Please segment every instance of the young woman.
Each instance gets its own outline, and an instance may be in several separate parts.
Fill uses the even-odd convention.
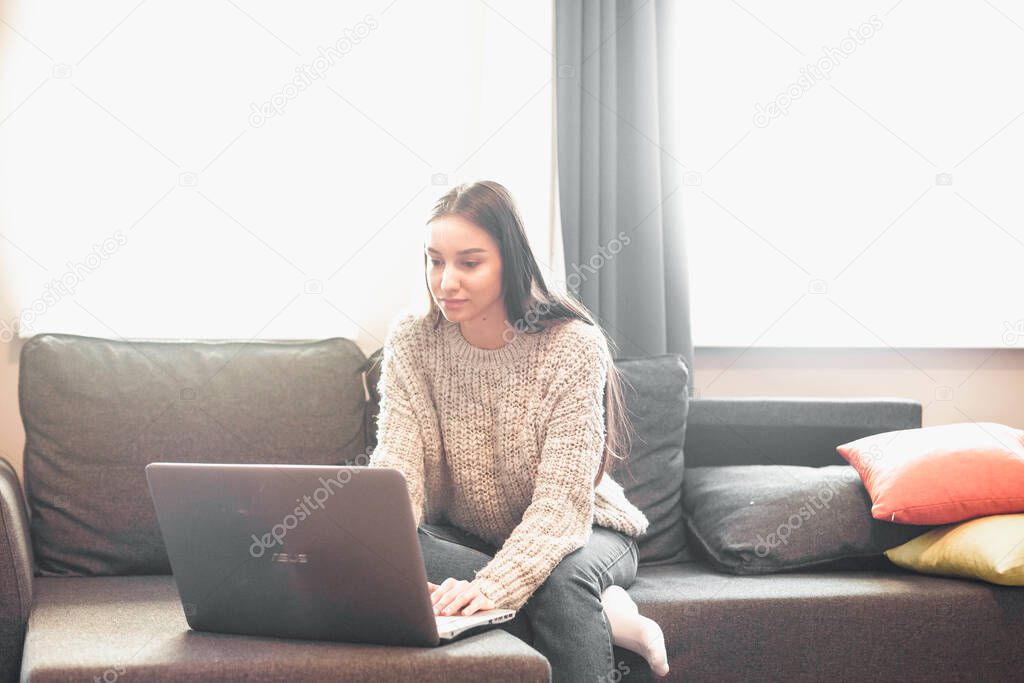
[[[483,181],[454,187],[437,202],[427,223],[425,258],[428,313],[401,315],[390,327],[384,344],[379,391],[378,442],[369,465],[398,468],[407,480],[424,555],[435,614],[469,614],[494,607],[520,610],[515,619],[500,626],[530,641],[550,662],[554,681],[619,680],[622,666],[613,662],[613,643],[640,653],[659,676],[668,672],[663,633],[656,623],[641,615],[625,590],[636,580],[637,538],[646,531],[649,522],[608,473],[613,460],[628,449],[620,383],[605,336],[581,304],[548,290],[527,240],[519,213],[508,191],[497,182]]]

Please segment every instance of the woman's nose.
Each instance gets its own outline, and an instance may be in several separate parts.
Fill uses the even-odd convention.
[[[446,269],[442,274],[440,288],[442,292],[447,292],[456,291],[454,285],[458,284],[456,279],[454,273]]]

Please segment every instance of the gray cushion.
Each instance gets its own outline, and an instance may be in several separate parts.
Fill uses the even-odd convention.
[[[647,533],[638,539],[639,561],[642,565],[689,560],[680,498],[684,472],[684,444],[688,411],[687,368],[681,354],[665,354],[643,358],[621,358],[614,361],[622,376],[624,400],[629,418],[633,426],[632,446],[629,457],[623,462],[614,462],[613,477],[622,485],[627,498],[645,513],[650,523]]]
[[[716,568],[736,574],[764,574],[848,558],[875,555],[918,536],[934,527],[892,523],[875,519],[871,516],[871,500],[856,471],[850,466],[836,465],[820,467],[757,465],[688,468],[684,483],[683,504],[689,529]]]
[[[503,630],[491,627],[435,648],[400,647],[321,641],[280,639],[192,631],[187,624],[172,576],[134,576],[130,577],[41,578],[36,581],[36,603],[30,618],[25,646],[22,680],[37,683],[77,680],[160,681],[466,681],[547,682],[551,672],[547,660],[526,643]]]
[[[976,581],[919,575],[891,565],[887,570],[831,571],[818,568],[760,576],[738,576],[717,572],[699,561],[688,563],[642,568],[629,592],[644,615],[656,620],[665,632],[670,668],[669,680],[730,682],[765,681],[1020,681],[1020,635],[1024,630],[1024,590]],[[629,669],[643,671],[632,653],[623,653]],[[626,676],[623,681],[660,679]]]
[[[37,573],[42,576],[171,573],[145,479],[144,466],[152,461],[248,463],[347,464],[365,451],[363,353],[350,339],[336,338],[312,342],[120,341],[60,334],[33,336],[21,349],[20,403],[26,434],[24,466]]]

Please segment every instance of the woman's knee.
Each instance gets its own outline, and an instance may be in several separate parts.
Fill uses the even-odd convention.
[[[566,555],[553,570],[538,592],[543,594],[542,600],[553,597],[558,601],[560,596],[572,595],[592,597],[598,600],[608,585],[615,584],[628,586],[635,580],[636,568],[636,554],[633,540],[615,532],[596,528],[590,543]]]
[[[602,591],[601,583],[592,563],[585,558],[576,556],[570,553],[555,567],[531,599],[535,607],[552,604],[559,613],[570,614],[569,605],[578,605],[589,602],[593,605],[599,605]]]

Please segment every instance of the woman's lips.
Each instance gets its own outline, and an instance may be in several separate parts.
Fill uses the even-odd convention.
[[[442,300],[443,305],[447,308],[455,308],[465,304],[468,300],[462,299],[464,300]]]

